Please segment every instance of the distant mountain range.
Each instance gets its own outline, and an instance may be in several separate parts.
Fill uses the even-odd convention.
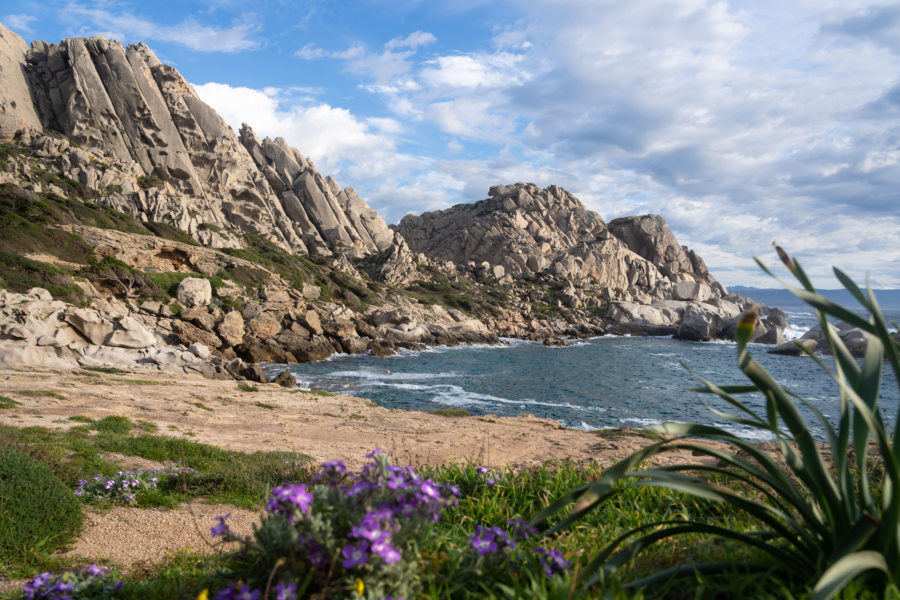
[[[799,306],[804,303],[789,291],[782,288],[762,288],[743,286],[729,286],[729,291],[752,299],[770,306],[783,307]],[[889,311],[900,310],[900,289],[875,289],[874,293],[882,309]],[[828,298],[850,308],[856,308],[858,303],[849,292],[843,289],[817,290]]]

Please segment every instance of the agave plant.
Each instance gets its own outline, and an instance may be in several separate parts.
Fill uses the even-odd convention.
[[[633,585],[650,585],[683,574],[746,571],[782,571],[813,583],[813,599],[831,599],[856,578],[865,577],[861,584],[881,591],[900,582],[900,448],[896,431],[889,433],[877,406],[885,361],[900,381],[900,353],[869,285],[866,294],[839,269],[833,269],[838,279],[868,313],[867,319],[817,293],[800,265],[776,246],[780,258],[800,283],[803,289],[781,283],[815,310],[834,359],[832,367],[807,352],[834,380],[840,397],[840,414],[835,425],[805,399],[785,389],[750,355],[748,348],[758,316],[754,307],[741,316],[736,335],[739,367],[751,383],[743,386],[719,386],[698,376],[703,386],[695,390],[716,395],[734,408],[733,412],[712,411],[719,417],[766,434],[775,440],[776,453],[767,453],[757,445],[720,428],[701,424],[666,424],[653,428],[669,437],[643,449],[607,469],[597,481],[571,491],[545,509],[534,521],[539,523],[556,514],[566,514],[548,533],[567,527],[627,487],[655,486],[730,505],[760,523],[760,531],[740,532],[715,523],[683,520],[652,523],[630,530],[603,549],[583,572],[587,586],[630,561],[643,549],[661,539],[688,533],[717,535],[757,549],[762,560],[754,564],[710,563],[683,565],[657,573]],[[686,449],[716,459],[716,466],[689,464],[637,470],[651,457],[677,449]],[[869,340],[862,362],[856,361],[828,321],[830,315],[867,332]],[[827,441],[818,443],[796,405],[804,403],[824,430]],[[760,415],[737,397],[750,393],[761,393],[765,399],[765,413]],[[703,439],[723,442],[730,451],[705,446]],[[878,484],[872,482],[873,463],[881,476]],[[778,278],[757,259],[762,270]]]

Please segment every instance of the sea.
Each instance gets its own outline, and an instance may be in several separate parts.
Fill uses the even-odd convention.
[[[718,385],[749,384],[737,366],[737,348],[734,342],[689,342],[666,337],[603,336],[579,341],[568,347],[547,347],[543,343],[504,338],[501,345],[468,345],[452,347],[431,347],[422,351],[402,351],[394,357],[337,354],[326,360],[289,366],[301,388],[325,390],[365,398],[387,408],[432,411],[443,408],[461,408],[474,415],[516,416],[528,414],[557,421],[566,427],[591,431],[606,428],[638,428],[668,422],[690,422],[719,426],[747,439],[769,439],[766,434],[720,417],[714,411],[735,412],[717,396],[695,392],[701,377]],[[836,383],[810,358],[767,355],[767,345],[750,344],[751,352],[784,388],[803,397],[832,423],[840,416]],[[813,311],[787,291],[741,288],[739,293],[786,312],[789,324],[785,337],[798,338],[817,322]],[[886,362],[879,406],[889,428],[895,427],[900,395],[895,377]],[[900,322],[900,290],[875,291],[887,319]],[[799,401],[798,406],[818,439],[825,439],[825,430],[812,411]],[[742,395],[740,399],[759,414],[766,414],[761,394]],[[853,302],[842,291],[823,293],[849,307]],[[284,369],[286,365],[268,365],[270,375]]]

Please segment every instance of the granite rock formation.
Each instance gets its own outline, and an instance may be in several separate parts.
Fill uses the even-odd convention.
[[[196,241],[215,247],[240,246],[239,233],[260,234],[288,251],[329,255],[334,253],[356,258],[388,250],[395,245],[394,236],[381,217],[349,188],[343,189],[331,178],[323,177],[306,158],[280,138],[260,140],[246,124],[237,136],[214,110],[201,101],[193,89],[173,67],[162,64],[145,44],[125,45],[100,37],[67,39],[58,44],[35,41],[29,49],[19,36],[0,25],[0,139],[14,139],[26,145],[35,145],[56,162],[61,173],[87,187],[104,191],[99,201],[141,219],[171,224],[189,233]]]

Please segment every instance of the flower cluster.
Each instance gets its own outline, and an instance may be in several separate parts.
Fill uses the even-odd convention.
[[[291,548],[279,548],[279,552],[300,558],[302,564],[296,570],[312,568],[323,573],[336,573],[342,589],[356,589],[354,581],[366,579],[364,587],[373,597],[385,598],[389,593],[406,592],[406,597],[413,597],[415,590],[405,585],[417,580],[414,569],[402,561],[405,552],[415,550],[423,537],[429,534],[445,509],[456,504],[460,492],[455,486],[442,484],[420,476],[410,467],[400,467],[390,464],[388,455],[377,450],[366,456],[372,460],[357,473],[350,472],[341,461],[326,462],[310,485],[296,483],[279,486],[272,490],[266,508],[267,514],[256,534],[255,545],[272,555],[272,540],[291,540]],[[253,589],[232,587],[221,600],[253,598]],[[233,539],[225,523],[226,515],[219,518],[211,533]],[[302,572],[295,572],[282,579],[281,585],[288,586],[301,579]]]
[[[341,461],[325,462],[310,483],[287,483],[272,489],[261,524],[236,555],[239,565],[233,574],[242,579],[217,593],[214,600],[261,600],[265,597],[286,600],[308,596],[314,587],[314,596],[395,599],[421,597],[423,581],[422,551],[441,543],[435,536],[436,524],[447,509],[457,505],[460,489],[418,474],[413,468],[391,465],[388,455],[377,449],[366,456],[371,460],[357,472],[351,472]],[[469,543],[456,560],[455,572],[479,573],[486,568],[502,572],[528,564],[536,574],[538,559],[549,577],[569,565],[560,552],[541,549],[536,555],[522,545],[538,532],[522,519],[511,519],[504,525],[481,525],[468,537]],[[227,527],[228,514],[216,518],[211,534],[227,541],[240,540]],[[500,479],[485,467],[475,467],[479,486],[496,484]]]
[[[535,547],[533,551],[541,556],[541,565],[547,577],[553,577],[557,572],[562,572],[571,565],[571,561],[567,560],[560,551],[554,549],[548,550],[542,547]]]
[[[239,582],[235,582],[229,587],[221,590],[215,595],[215,600],[261,600],[263,594],[261,590],[252,588],[248,585]],[[292,583],[280,583],[274,587],[271,594],[266,597],[276,600],[297,600],[297,585]]]
[[[174,463],[165,463],[165,467],[161,469],[118,471],[115,475],[109,476],[98,474],[90,481],[82,479],[78,481],[78,485],[74,492],[76,496],[81,497],[86,501],[108,501],[115,504],[134,504],[136,492],[141,490],[154,489],[163,479],[195,475],[196,471],[192,468]]]
[[[106,577],[106,573],[99,567],[95,565],[90,565],[80,571],[61,573],[47,572],[37,575],[23,587],[22,593],[25,600],[73,600],[77,598],[89,596],[94,597],[109,597],[123,587],[122,582],[110,577]]]

